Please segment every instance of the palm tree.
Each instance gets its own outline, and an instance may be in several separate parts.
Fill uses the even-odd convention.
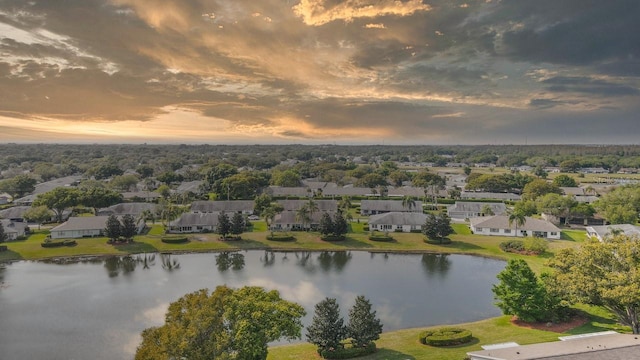
[[[515,224],[515,231],[516,235],[514,236],[518,237],[518,226],[519,226],[523,227],[526,222],[526,216],[520,211],[514,211],[509,214],[508,222],[510,227],[514,222]]]
[[[311,218],[310,211],[307,203],[302,206],[296,212],[296,219],[302,223],[302,228],[304,229],[306,228],[305,224],[311,221]]]
[[[317,212],[319,211],[319,207],[317,203],[312,199],[310,198],[306,204],[304,205],[307,207],[309,219],[309,224],[311,228],[311,222],[313,219],[313,215]]]
[[[414,199],[412,197],[408,196],[404,196],[402,200],[402,204],[403,208],[408,208],[410,212],[413,208],[417,207],[416,206],[416,203]]]
[[[271,232],[272,237],[273,235],[273,230],[271,225],[272,225],[276,215],[283,211],[283,209],[281,205],[277,204],[275,205],[271,205],[263,209],[262,214],[265,220],[267,227]]]

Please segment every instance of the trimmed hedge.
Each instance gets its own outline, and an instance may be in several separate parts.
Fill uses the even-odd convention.
[[[295,237],[291,235],[268,235],[266,238],[271,241],[279,241],[283,242],[288,241],[294,241],[295,239]]]
[[[394,241],[394,238],[390,236],[380,235],[370,235],[368,239],[372,241],[385,242],[389,242]]]
[[[345,236],[341,235],[340,236],[328,235],[324,235],[319,238],[324,241],[331,241],[329,242],[336,241],[341,241],[345,240]]]
[[[63,240],[59,241],[45,241],[40,244],[44,248],[52,248],[66,246],[73,246],[77,245],[77,244],[76,240]]]
[[[472,333],[468,330],[460,328],[448,327],[445,327],[436,329],[424,331],[419,334],[419,340],[422,344],[434,346],[448,346],[464,344],[470,342],[472,338]]]
[[[334,349],[333,350],[325,349],[318,349],[318,352],[321,357],[325,359],[348,359],[362,356],[370,354],[376,352],[376,346],[374,342],[372,342],[365,347],[357,348],[350,347]]]
[[[174,244],[186,243],[189,242],[189,241],[187,237],[162,237],[161,240],[163,243]]]

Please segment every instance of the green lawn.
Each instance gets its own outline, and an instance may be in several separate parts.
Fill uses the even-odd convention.
[[[457,359],[462,360],[469,351],[481,350],[481,345],[500,343],[512,341],[522,345],[526,344],[553,341],[558,340],[558,336],[572,335],[598,331],[613,330],[622,330],[606,312],[599,308],[591,307],[582,307],[587,313],[591,320],[589,323],[563,333],[559,333],[525,328],[513,325],[510,321],[510,316],[502,316],[471,323],[454,325],[470,330],[474,336],[472,342],[466,345],[450,347],[434,347],[420,344],[417,339],[419,333],[427,328],[408,329],[395,331],[382,334],[380,340],[376,341],[378,352],[374,354],[357,358],[365,360],[396,360],[417,359],[444,360]],[[268,359],[284,359],[315,360],[319,358],[313,345],[306,343],[278,346],[270,348]]]

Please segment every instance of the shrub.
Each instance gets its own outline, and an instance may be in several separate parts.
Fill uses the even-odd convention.
[[[77,245],[77,244],[76,240],[64,240],[63,243],[64,246],[73,246]]]
[[[339,348],[333,349],[318,349],[318,352],[321,357],[325,359],[348,359],[362,356],[374,353],[376,350],[376,346],[374,342],[370,342],[367,346],[358,348],[350,347]]]
[[[163,243],[174,244],[186,243],[189,241],[187,237],[171,237],[165,236],[161,238],[161,240]]]
[[[501,242],[499,245],[500,249],[506,252],[521,252],[525,250],[524,242],[520,240],[511,240],[509,241]]]
[[[436,239],[435,240],[433,239],[425,238],[424,241],[425,243],[435,245],[447,245],[452,243],[452,240],[448,238]]]
[[[4,245],[3,245],[1,246],[0,247],[0,252],[7,251],[8,249],[8,247]]]
[[[368,225],[364,225],[363,228],[364,231],[369,231],[370,229]]]
[[[445,327],[432,330],[428,330],[420,333],[419,340],[422,344],[434,346],[448,346],[464,344],[470,342],[472,338],[472,333],[468,330],[460,328]]]
[[[387,242],[394,241],[394,238],[390,236],[386,235],[370,235],[369,238],[369,240],[374,241]]]
[[[64,241],[53,241],[49,240],[42,243],[41,244],[42,247],[45,248],[49,248],[60,247],[65,246]]]
[[[326,235],[319,237],[324,241],[341,241],[345,240],[345,236],[341,235],[340,236],[330,235]]]
[[[525,240],[524,244],[525,250],[537,254],[541,254],[545,253],[548,248],[548,243],[546,239],[538,237],[530,237]]]
[[[295,237],[291,235],[268,235],[267,238],[267,240],[276,241],[282,241],[280,242],[289,241],[294,241],[295,239]]]

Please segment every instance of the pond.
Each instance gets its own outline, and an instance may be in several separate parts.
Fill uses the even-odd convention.
[[[336,297],[345,318],[357,295],[363,295],[370,300],[384,326],[384,331],[441,324],[461,323],[500,315],[500,311],[493,304],[492,284],[497,283],[496,276],[506,265],[501,261],[472,256],[439,254],[391,254],[360,252],[280,252],[249,251],[237,253],[171,255],[149,254],[59,263],[23,261],[0,266],[0,359],[121,359],[132,358],[140,341],[140,332],[147,327],[161,325],[169,303],[190,292],[203,288],[213,289],[222,283],[234,287],[253,285],[278,290],[283,298],[301,304],[307,310],[306,325],[310,322],[315,304],[326,297]]]

